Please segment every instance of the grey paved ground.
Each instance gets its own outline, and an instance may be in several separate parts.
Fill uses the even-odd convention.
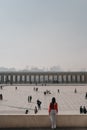
[[[0,128],[0,130],[53,130],[50,128]],[[87,130],[87,128],[57,128],[54,130]]]
[[[50,102],[52,98],[52,97],[56,97],[56,101],[58,102],[58,113],[61,114],[80,114],[79,109],[81,105],[86,107],[87,109],[87,99],[85,99],[85,95],[87,91],[87,85],[81,86],[82,85],[78,86],[74,85],[72,86],[17,86],[16,85],[17,89],[16,91],[15,86],[3,86],[3,87],[2,91],[0,88],[0,93],[4,94],[3,95],[3,99],[4,100],[0,101],[0,115],[9,114],[7,115],[16,114],[25,114],[25,110],[28,109],[29,109],[29,114],[34,114],[34,109],[36,105],[37,107],[37,99],[41,100],[42,102],[41,106],[41,110],[37,112],[39,113],[37,114],[44,115],[44,114],[48,115],[48,107]],[[30,104],[28,101],[28,96],[32,95],[32,101]],[[48,94],[44,95],[44,91],[47,91],[48,89],[51,93],[52,94]],[[38,92],[34,91],[34,87],[35,88],[38,87]],[[76,87],[77,91],[77,93],[74,92]],[[59,88],[60,92],[58,94],[58,90]]]

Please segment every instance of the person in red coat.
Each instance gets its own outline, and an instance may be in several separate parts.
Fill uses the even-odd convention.
[[[56,128],[56,116],[58,112],[58,103],[57,105],[55,97],[53,97],[51,102],[49,106],[49,109],[48,109],[51,122],[51,128],[54,129]]]

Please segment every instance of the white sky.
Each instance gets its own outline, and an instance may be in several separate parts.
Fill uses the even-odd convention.
[[[87,70],[87,16],[87,0],[0,0],[0,66],[9,67],[7,68],[14,67],[20,69],[25,68],[26,66],[33,67],[31,66],[44,67],[59,66],[64,70]]]

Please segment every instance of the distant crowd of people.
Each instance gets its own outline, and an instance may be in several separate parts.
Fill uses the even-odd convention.
[[[83,106],[80,106],[80,114],[83,114],[81,113],[86,114],[87,112],[87,110],[85,106],[81,107]]]

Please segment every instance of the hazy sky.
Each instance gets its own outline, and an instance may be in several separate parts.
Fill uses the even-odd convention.
[[[20,69],[27,67],[37,66],[38,67],[45,67],[47,68],[53,66],[59,66],[64,70],[79,70],[83,69],[83,70],[87,69],[87,0],[0,0],[0,66],[9,67],[7,68],[14,67]]]

